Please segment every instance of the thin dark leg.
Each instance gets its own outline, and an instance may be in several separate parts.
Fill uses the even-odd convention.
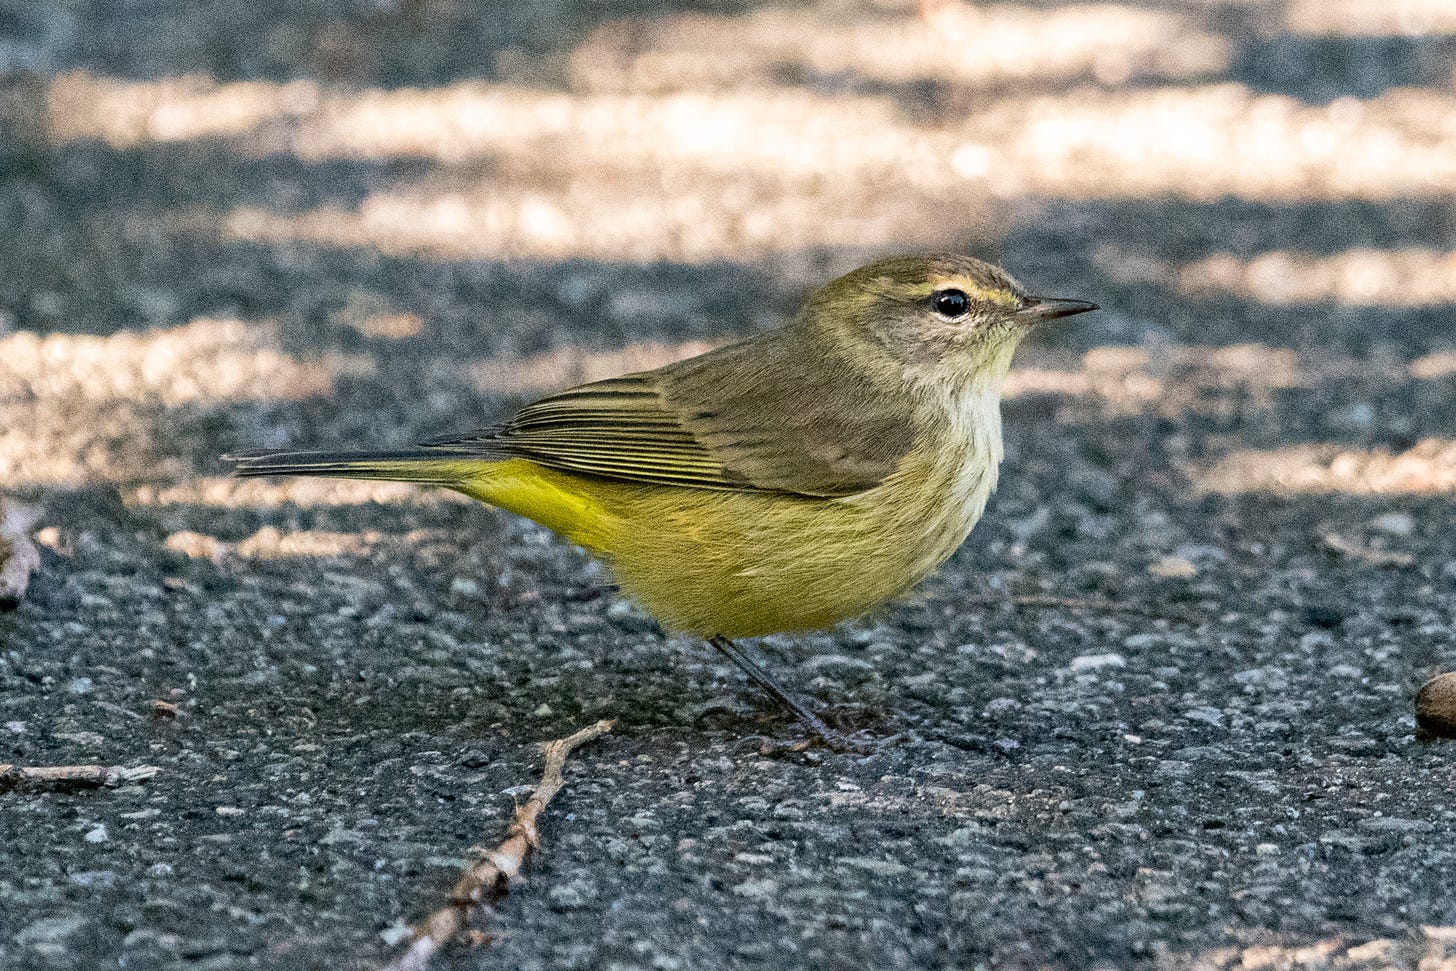
[[[835,744],[840,742],[841,736],[777,683],[763,667],[749,657],[731,640],[722,636],[716,636],[709,639],[709,643],[741,669],[757,684],[787,710],[807,729],[826,743]]]

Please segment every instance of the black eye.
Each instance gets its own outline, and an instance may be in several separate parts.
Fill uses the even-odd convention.
[[[969,310],[969,298],[963,291],[956,289],[947,289],[936,292],[933,296],[933,306],[936,312],[946,317],[955,318],[964,315]]]

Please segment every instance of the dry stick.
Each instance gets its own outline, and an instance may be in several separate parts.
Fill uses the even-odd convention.
[[[495,849],[481,855],[463,874],[452,891],[448,904],[433,913],[413,928],[414,939],[408,950],[386,967],[385,971],[424,971],[432,957],[444,946],[465,932],[475,911],[487,911],[508,893],[510,882],[518,876],[530,854],[540,844],[536,820],[564,784],[562,773],[566,760],[574,749],[610,731],[614,720],[602,720],[567,737],[547,743],[542,778],[529,800],[517,809],[505,838]]]
[[[118,786],[128,783],[145,781],[157,775],[160,770],[156,766],[124,767],[120,766],[76,765],[49,767],[25,767],[9,764],[0,764],[0,793],[20,789],[65,791]]]

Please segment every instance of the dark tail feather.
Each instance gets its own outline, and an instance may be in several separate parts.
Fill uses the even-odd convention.
[[[223,460],[235,463],[234,474],[240,477],[283,476],[312,476],[406,482],[447,486],[457,485],[496,459],[479,453],[433,448],[412,448],[392,451],[303,451],[223,455]]]

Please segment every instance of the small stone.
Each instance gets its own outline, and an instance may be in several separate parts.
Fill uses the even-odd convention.
[[[107,827],[103,824],[98,824],[84,835],[83,838],[86,842],[96,844],[106,842],[108,838],[108,834]]]
[[[1233,677],[1234,682],[1250,688],[1272,691],[1278,691],[1288,687],[1288,680],[1284,671],[1276,667],[1260,667],[1237,672]]]
[[[1228,558],[1227,552],[1221,548],[1205,544],[1184,544],[1174,549],[1174,556],[1199,565],[1218,564],[1226,562]]]
[[[872,857],[854,856],[838,858],[836,862],[842,865],[849,866],[883,876],[895,876],[908,872],[909,867],[896,861]]]
[[[1403,512],[1390,512],[1377,517],[1370,522],[1370,527],[1374,530],[1395,536],[1409,536],[1415,531],[1415,519],[1410,515]]]
[[[114,885],[117,879],[117,875],[114,871],[104,870],[97,871],[84,871],[71,874],[69,879],[72,884],[84,887],[108,888]]]
[[[220,563],[226,559],[231,550],[229,545],[215,537],[192,531],[182,531],[168,535],[164,541],[164,548],[184,555],[190,558]]]
[[[1197,575],[1197,568],[1195,564],[1186,559],[1176,556],[1166,556],[1147,568],[1149,573],[1158,577],[1173,579],[1178,578],[1189,578]]]
[[[1221,710],[1210,707],[1199,707],[1184,712],[1183,717],[1188,720],[1197,722],[1214,727],[1222,727],[1224,722],[1224,714]]]
[[[765,899],[771,899],[777,895],[780,886],[776,881],[766,878],[750,879],[733,887],[732,891],[735,895],[752,898]]]
[[[560,910],[573,910],[586,906],[598,896],[598,890],[593,882],[584,878],[579,878],[551,887],[546,893],[553,907]]]
[[[636,613],[636,609],[630,601],[624,600],[616,600],[606,609],[606,614],[610,619],[619,621],[633,618]]]
[[[1081,672],[1110,667],[1121,668],[1126,666],[1126,660],[1123,655],[1115,653],[1103,653],[1081,655],[1073,659],[1069,666],[1072,672]]]
[[[1447,672],[1430,679],[1419,690],[1415,698],[1415,713],[1417,725],[1417,737],[1426,740],[1441,738],[1456,738],[1456,672]]]
[[[1399,833],[1428,831],[1434,827],[1430,821],[1397,817],[1379,816],[1358,821],[1357,826],[1362,829],[1379,832],[1395,832]]]
[[[464,597],[474,597],[478,595],[480,590],[478,582],[472,579],[461,577],[457,577],[452,580],[450,588],[450,593]]]
[[[78,915],[69,915],[38,919],[23,928],[14,936],[15,942],[22,945],[51,944],[62,942],[87,924],[86,918]]]
[[[1371,404],[1364,402],[1356,402],[1331,414],[1330,419],[1331,424],[1341,428],[1360,431],[1366,431],[1373,427],[1376,419],[1376,412]]]
[[[802,663],[801,668],[812,672],[829,671],[872,671],[875,667],[870,663],[862,659],[850,657],[842,654],[822,654],[813,656]]]

